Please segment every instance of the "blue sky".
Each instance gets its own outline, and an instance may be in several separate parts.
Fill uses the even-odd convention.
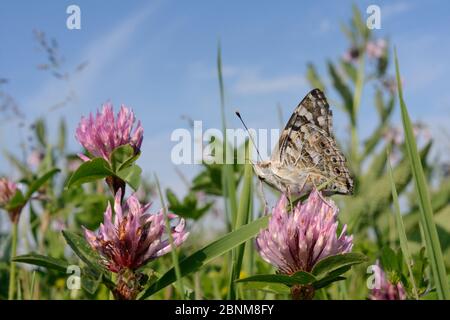
[[[145,133],[141,166],[149,175],[157,171],[164,185],[181,191],[182,187],[170,161],[170,151],[174,143],[169,140],[173,129],[189,127],[182,114],[203,122],[204,127],[220,127],[219,98],[216,68],[217,43],[220,38],[222,47],[229,127],[241,127],[233,112],[238,107],[249,125],[256,128],[278,128],[276,104],[282,104],[285,119],[310,88],[304,78],[307,62],[314,62],[324,74],[325,61],[342,55],[348,44],[339,26],[350,19],[352,1],[155,1],[0,1],[0,77],[11,80],[2,88],[17,99],[29,123],[40,116],[46,115],[54,136],[54,126],[61,116],[68,122],[70,148],[76,152],[78,145],[72,135],[80,117],[96,110],[104,102],[110,100],[117,107],[123,103],[133,108],[144,127]],[[375,32],[376,37],[388,36],[398,49],[407,102],[412,118],[428,122],[435,136],[443,140],[441,131],[449,124],[450,91],[448,76],[450,72],[450,22],[448,18],[450,3],[446,1],[357,1],[363,11],[370,4],[379,4],[382,12],[382,29]],[[45,62],[45,54],[39,50],[31,32],[38,29],[57,39],[68,69],[72,69],[80,62],[88,60],[89,66],[71,82],[78,95],[77,101],[61,109],[49,113],[49,107],[66,95],[68,87],[47,73],[37,70],[36,65]],[[17,150],[19,139],[17,122],[2,122],[0,128],[0,142],[2,149]],[[362,134],[367,133],[377,122],[371,96],[364,101],[361,111]],[[82,30],[66,29],[66,7],[75,3],[81,7]],[[338,135],[345,134],[344,117],[336,110],[334,122]],[[195,166],[184,166],[180,169],[190,177],[196,171]],[[8,172],[10,165],[0,157],[0,173]]]

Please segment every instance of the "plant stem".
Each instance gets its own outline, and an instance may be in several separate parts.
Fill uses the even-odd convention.
[[[15,262],[12,261],[15,256],[16,256],[17,250],[18,227],[18,221],[12,223],[12,232],[11,236],[12,236],[11,258],[10,263],[9,284],[8,299],[10,300],[14,300],[16,281],[16,266]]]
[[[226,216],[230,218],[231,224],[231,230],[232,232],[236,222],[237,210],[236,184],[233,165],[227,163],[227,158],[234,159],[234,150],[228,144],[226,130],[225,97],[225,92],[222,71],[222,67],[221,48],[219,42],[218,47],[217,64],[220,98],[220,104],[222,128],[223,140],[223,150],[222,155],[223,159],[222,172],[222,189],[225,200]],[[226,202],[228,197],[228,203]]]
[[[252,180],[252,168],[250,163],[246,160],[244,171],[244,178],[241,196],[240,197],[239,206],[235,223],[232,230],[236,230],[248,222],[249,217],[251,208],[251,204],[252,196],[251,198]],[[245,243],[232,250],[232,264],[230,278],[229,289],[227,297],[229,299],[236,299],[236,295],[235,280],[239,278],[242,265],[243,258],[245,247]],[[245,143],[245,158],[250,159],[249,145],[248,140]]]
[[[181,274],[181,270],[179,264],[177,249],[174,243],[169,219],[168,216],[163,195],[161,191],[159,180],[155,173],[155,179],[158,191],[160,198],[161,204],[165,219],[166,229],[167,234],[168,232],[168,237],[171,248],[171,253],[175,271],[177,282],[178,290],[180,295],[180,299],[183,300],[185,299],[184,293],[185,293]]]
[[[118,278],[116,273],[112,272],[111,275],[111,280],[117,287],[117,278]],[[109,292],[109,300],[115,300],[114,293],[111,289]]]
[[[410,117],[403,97],[403,93],[397,54],[396,50],[394,50],[395,56],[395,61],[398,97],[399,97],[403,127],[405,134],[405,140],[406,148],[412,171],[420,210],[420,222],[423,228],[424,238],[426,246],[426,251],[429,258],[438,297],[441,301],[450,299],[450,290],[444,260],[436,226],[433,215],[433,210],[424,171],[417,148],[417,144],[414,135]]]
[[[362,93],[364,84],[365,66],[365,60],[363,54],[359,59],[358,71],[356,76],[355,87],[353,98],[352,118],[351,131],[351,152],[352,164],[355,171],[354,173],[355,175],[359,174],[360,169],[359,146],[359,139],[357,131],[357,124],[358,114],[361,102]]]
[[[395,221],[395,226],[397,230],[401,249],[403,254],[403,258],[407,266],[410,279],[412,286],[414,296],[417,301],[419,298],[417,287],[415,283],[414,275],[412,269],[413,262],[408,246],[408,242],[405,229],[401,215],[400,206],[397,192],[393,176],[392,169],[389,159],[389,151],[388,149],[387,158],[387,163],[391,184],[393,203],[394,207]]]
[[[30,290],[30,298],[28,299],[33,300],[35,288],[36,276],[36,271],[33,271],[31,283]]]

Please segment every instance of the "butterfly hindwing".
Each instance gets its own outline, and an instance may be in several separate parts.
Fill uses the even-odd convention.
[[[314,89],[306,95],[294,111],[280,137],[279,142],[272,156],[272,163],[289,169],[291,176],[297,174],[304,177],[306,172],[311,181],[303,182],[318,185],[328,180],[332,180],[325,190],[331,193],[340,190],[341,193],[351,193],[353,189],[353,181],[346,166],[346,159],[338,148],[332,130],[332,114],[327,101],[323,93],[318,89]]]

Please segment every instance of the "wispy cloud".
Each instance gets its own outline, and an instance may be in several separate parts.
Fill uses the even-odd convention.
[[[388,19],[411,10],[414,6],[413,3],[404,1],[402,2],[392,2],[388,4],[384,5],[381,6],[381,11],[382,19]]]
[[[226,78],[229,85],[233,93],[243,95],[262,94],[266,94],[282,92],[296,92],[306,86],[306,81],[303,75],[294,73],[290,74],[270,75],[263,72],[261,68],[249,66],[241,67],[230,65],[225,65],[222,69],[223,78]],[[217,70],[200,62],[198,62],[191,65],[189,69],[191,76],[199,80],[209,80],[217,77]]]
[[[236,80],[232,88],[237,94],[264,94],[280,92],[298,91],[306,86],[306,81],[303,75],[295,74],[288,74],[273,76],[266,76],[259,72],[245,72],[237,75]]]
[[[321,20],[319,24],[319,33],[326,33],[332,30],[333,25],[331,21],[329,19],[325,18]]]
[[[156,10],[157,6],[153,5],[148,5],[126,19],[109,33],[100,35],[89,43],[85,48],[81,49],[81,54],[77,57],[75,61],[89,61],[88,67],[72,79],[71,84],[75,90],[78,98],[86,98],[92,91],[104,72],[114,64],[116,60],[128,47],[130,40],[141,24]],[[39,112],[45,112],[56,102],[64,100],[67,94],[67,84],[56,79],[50,79],[41,85],[37,92],[26,99],[26,105],[36,106]]]

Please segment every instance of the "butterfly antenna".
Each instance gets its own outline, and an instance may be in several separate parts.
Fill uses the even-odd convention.
[[[263,160],[261,156],[257,146],[248,128],[242,118],[239,112],[240,111],[235,111],[236,114],[238,118],[239,118],[247,132],[249,136],[251,141],[254,146],[261,161]]]

